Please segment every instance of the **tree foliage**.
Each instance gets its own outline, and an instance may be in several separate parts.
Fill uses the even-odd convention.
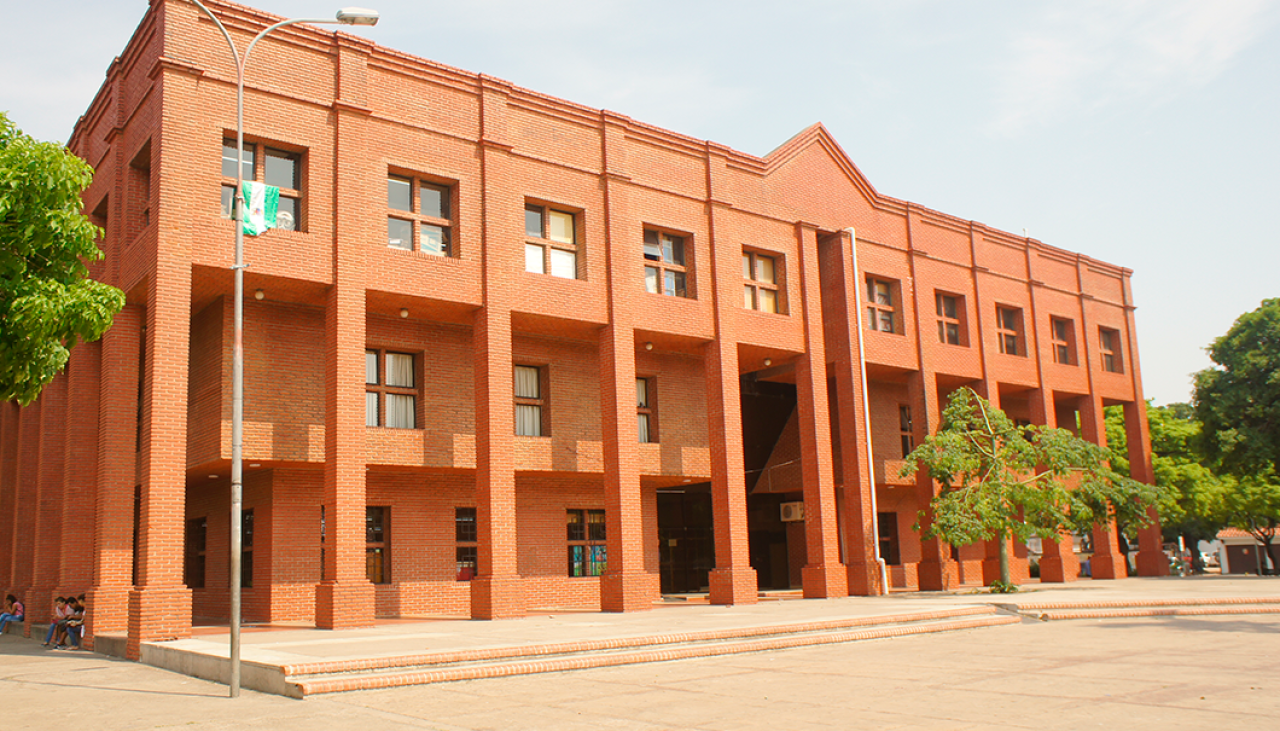
[[[968,387],[954,392],[942,416],[941,426],[907,457],[904,477],[922,468],[942,487],[931,503],[926,536],[959,545],[1001,537],[1001,583],[1010,584],[1005,537],[1023,541],[1035,536],[1054,540],[1063,532],[1081,532],[1112,519],[1140,527],[1149,523],[1145,507],[1161,499],[1162,489],[1135,481],[1110,468],[1108,451],[1065,430],[1040,426],[1019,426]]]
[[[1280,482],[1273,472],[1261,475],[1244,477],[1233,481],[1231,488],[1223,491],[1220,506],[1220,515],[1227,524],[1245,531],[1261,543],[1270,560],[1272,573],[1276,573],[1280,566],[1274,542],[1280,529]]]
[[[0,401],[15,400],[24,405],[31,402],[68,362],[70,349],[80,340],[91,341],[101,336],[124,303],[123,293],[111,286],[89,279],[86,263],[103,257],[95,242],[101,231],[82,214],[81,194],[93,179],[90,166],[56,143],[38,142],[19,130],[0,112]]]
[[[1242,477],[1267,473],[1280,474],[1280,299],[1263,300],[1258,309],[1240,316],[1226,334],[1215,340],[1207,351],[1216,366],[1201,371],[1195,375],[1195,411],[1204,427],[1204,451],[1208,457],[1220,463],[1227,472]]]

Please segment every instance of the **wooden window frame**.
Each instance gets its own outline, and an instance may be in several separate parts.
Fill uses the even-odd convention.
[[[366,427],[405,429],[419,429],[422,422],[422,406],[421,389],[423,364],[421,354],[392,349],[366,347],[366,359],[371,354],[376,356],[376,382],[368,381],[366,365],[366,394],[376,394],[377,402],[377,413],[376,424],[368,424],[368,403],[366,395]],[[414,381],[411,387],[387,385],[387,359],[389,355],[407,356],[413,359],[412,373]],[[388,426],[387,395],[405,396],[413,399],[413,426]]]
[[[186,521],[184,539],[184,584],[190,589],[204,589],[206,584],[207,552],[207,517],[193,518]]]
[[[745,309],[774,314],[787,314],[784,296],[785,288],[781,285],[784,281],[784,256],[779,253],[744,248],[743,253],[744,299],[743,305]],[[771,263],[773,272],[773,280],[763,279],[762,264],[763,260]],[[772,292],[772,310],[763,304],[767,298],[762,299],[761,292]]]
[[[607,557],[605,511],[601,509],[566,509],[566,532],[568,571],[569,577],[600,577],[607,569]]]
[[[525,272],[533,274],[540,274],[565,279],[585,279],[583,272],[582,232],[583,220],[582,211],[568,207],[530,200],[525,203]],[[571,222],[572,241],[563,241],[552,237],[551,226],[552,213],[570,217]],[[553,272],[553,254],[557,251],[573,253],[574,259],[574,277],[567,277]],[[535,271],[529,267],[530,253],[536,248],[540,269]],[[539,231],[535,233],[530,228],[530,213],[537,213]]]
[[[865,280],[867,298],[866,303],[867,325],[869,330],[891,334],[904,334],[905,328],[901,326],[902,320],[896,303],[901,301],[899,281],[868,274]]]
[[[392,570],[390,552],[392,538],[390,528],[392,511],[390,506],[366,506],[366,578],[371,583],[384,585],[392,583]],[[373,557],[381,555],[380,562]],[[375,523],[375,515],[378,519]]]
[[[388,230],[387,245],[390,249],[415,252],[428,256],[457,258],[457,249],[454,232],[455,210],[454,196],[456,183],[409,173],[389,171],[387,175]],[[424,189],[436,190],[440,195],[443,217],[422,212],[422,193]],[[392,206],[392,182],[408,185],[409,194],[408,209]],[[392,221],[407,223],[409,227],[408,246],[397,246],[391,241],[404,239],[393,239],[391,235]],[[440,229],[441,244],[438,250],[426,246],[422,230],[425,225]]]
[[[476,507],[466,506],[455,507],[455,581],[469,581],[478,574],[478,515]]]
[[[968,346],[967,333],[965,318],[965,298],[961,295],[949,292],[935,291],[935,307],[937,319],[939,343],[946,345]],[[947,314],[946,300],[951,300],[954,314]],[[952,329],[954,329],[954,339],[952,339]]]
[[[531,437],[550,437],[550,396],[549,367],[522,363],[516,363],[513,368],[513,393],[515,405],[514,412],[514,429],[516,436]],[[534,397],[519,395],[518,386],[516,379],[517,370],[523,368],[537,370],[538,395]],[[533,407],[538,408],[538,434],[520,433],[521,421],[519,417],[520,406]]]
[[[914,433],[911,409],[910,405],[904,404],[899,404],[898,408],[899,418],[899,426],[900,444],[902,451],[902,457],[905,459],[914,449]]]
[[[1007,355],[1026,357],[1027,353],[1024,337],[1023,312],[1022,308],[996,304],[996,332],[999,353]],[[1007,318],[1012,318],[1015,322],[1009,323]]]
[[[305,228],[304,202],[305,198],[305,166],[306,154],[304,150],[292,149],[246,139],[244,143],[244,154],[253,156],[250,162],[252,174],[244,176],[245,181],[265,182],[267,158],[292,159],[294,166],[295,188],[279,186],[282,210],[286,199],[293,201],[292,226],[282,226],[277,223],[276,230],[304,232]],[[226,165],[229,160],[234,167],[234,150],[237,144],[234,137],[224,138],[222,161],[222,190],[221,217],[225,219],[235,219],[228,203],[228,190],[234,202],[235,173],[227,174]],[[227,157],[229,147],[231,157]]]
[[[1056,317],[1050,317],[1050,337],[1053,359],[1056,364],[1071,366],[1077,365],[1074,329],[1074,323],[1071,319]]]
[[[644,270],[644,288],[647,293],[691,299],[696,299],[693,271],[693,239],[691,235],[653,226],[643,226],[642,254]],[[668,259],[665,241],[670,241],[672,256]],[[681,261],[676,261],[677,242]],[[677,280],[683,281],[683,289],[676,284]],[[668,288],[668,275],[671,275],[671,286]],[[657,276],[651,279],[650,272]]]
[[[637,419],[638,439],[640,443],[659,443],[657,391],[656,377],[636,377],[637,385]],[[644,384],[645,398],[641,398],[640,383]],[[647,424],[647,429],[642,429],[640,426],[641,422]]]
[[[1113,373],[1124,373],[1123,353],[1119,329],[1099,327],[1100,354],[1102,371]]]

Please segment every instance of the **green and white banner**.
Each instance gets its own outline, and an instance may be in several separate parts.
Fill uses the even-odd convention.
[[[252,181],[243,181],[243,194],[246,204],[245,217],[243,223],[244,234],[257,236],[269,229],[276,227],[279,202],[279,188]]]

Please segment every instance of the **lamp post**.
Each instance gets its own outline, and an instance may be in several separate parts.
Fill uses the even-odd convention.
[[[236,157],[236,186],[233,198],[235,234],[233,359],[233,387],[230,541],[230,697],[238,697],[240,689],[240,645],[242,517],[243,381],[244,360],[243,345],[243,247],[244,200],[243,195],[244,104],[244,78],[248,58],[256,43],[269,33],[279,28],[299,23],[357,25],[373,26],[380,18],[376,11],[360,8],[345,8],[337,12],[335,18],[299,18],[280,21],[260,31],[249,43],[241,56],[225,25],[199,0],[190,0],[214,22],[225,38],[235,61],[237,74],[236,95],[237,130]]]

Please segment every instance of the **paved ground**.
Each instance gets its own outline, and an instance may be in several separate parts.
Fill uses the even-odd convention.
[[[664,663],[321,696],[299,701],[247,691],[238,699],[227,699],[225,687],[129,662],[86,653],[50,652],[33,640],[0,636],[0,723],[7,729],[226,729],[247,727],[344,729],[800,729],[1106,729],[1276,729],[1280,709],[1280,615],[1247,616],[1035,622],[936,635]],[[1156,585],[1161,593],[1217,593],[1231,585],[1181,581]],[[1280,582],[1257,580],[1246,588],[1267,590],[1280,595]],[[1118,591],[1122,582],[1113,582],[1105,591]],[[903,601],[931,601],[916,594]]]

